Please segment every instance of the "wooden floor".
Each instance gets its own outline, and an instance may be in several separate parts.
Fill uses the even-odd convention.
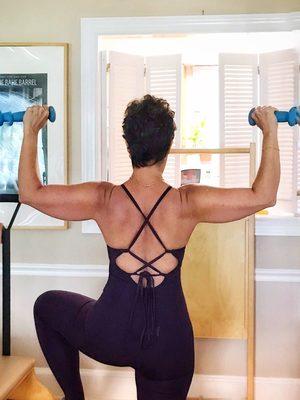
[[[0,361],[0,400],[6,400],[8,395],[14,388],[30,371],[34,366],[36,360],[29,358],[18,358],[10,356],[1,356]]]
[[[0,400],[60,400],[62,396],[58,397],[54,396],[49,390],[38,381],[34,371],[35,359],[27,357],[11,356],[0,356]],[[232,400],[228,398],[206,398],[199,396],[201,397],[190,397],[186,400]]]
[[[201,397],[188,397],[187,400],[233,400],[229,398],[230,397],[224,398],[225,397],[219,398],[209,398],[203,397],[199,396]],[[247,400],[247,398],[242,398],[239,400]]]
[[[41,384],[37,378],[34,371],[35,359],[27,357],[11,356],[0,356],[0,400],[57,400],[46,387]]]

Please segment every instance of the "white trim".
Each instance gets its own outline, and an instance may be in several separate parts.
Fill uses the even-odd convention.
[[[71,264],[44,264],[22,263],[12,263],[11,268],[11,275],[26,276],[30,276],[67,277],[101,277],[108,278],[109,269],[108,265],[91,265],[81,264],[77,265]],[[0,270],[0,277],[2,274],[2,270]]]
[[[108,400],[130,400],[136,397],[136,388],[134,378],[134,371],[119,367],[112,368],[80,369],[80,373],[82,380],[87,400],[94,400],[102,398]],[[240,400],[245,399],[246,389],[246,376],[216,375],[194,374],[188,396],[193,397],[217,398],[222,399]],[[298,400],[300,397],[300,379],[295,378],[275,377],[255,377],[255,400]],[[62,392],[49,368],[34,367],[37,376],[55,395],[62,396]]]
[[[103,236],[101,231],[98,226],[95,220],[87,220],[82,222],[82,233],[95,234],[97,234]],[[88,180],[90,180],[89,178]]]
[[[249,31],[256,32],[279,31],[290,31],[299,29],[300,21],[300,12],[290,12],[286,13],[233,14],[217,15],[194,15],[172,16],[149,16],[127,17],[81,17],[81,26],[90,31],[98,35],[105,34],[133,34],[164,33],[168,32],[173,33],[183,32],[194,33],[237,32],[245,32]]]
[[[300,269],[298,268],[289,268],[291,269],[285,268],[256,268],[255,275],[255,281],[258,282],[269,282],[292,283],[300,283]]]
[[[255,235],[258,236],[300,236],[300,216],[282,216],[284,217],[276,216],[259,216],[255,215]]]
[[[99,173],[96,169],[96,156],[100,150],[96,135],[97,123],[101,123],[99,119],[98,82],[97,78],[98,72],[97,56],[98,52],[98,36],[105,34],[138,34],[184,32],[192,33],[247,32],[290,31],[300,29],[300,11],[290,13],[250,14],[216,15],[165,16],[117,17],[81,18],[81,131],[82,181],[86,181],[99,179]],[[94,220],[82,221],[82,233],[99,233],[99,229]]]
[[[98,147],[97,134],[96,130],[98,103],[97,92],[98,58],[98,35],[96,35],[91,26],[87,25],[85,27],[81,26],[81,108],[80,112],[81,118],[81,145],[82,181],[94,181],[98,179],[96,168],[96,164]],[[95,220],[82,221],[82,233],[96,233]]]
[[[81,264],[77,265],[71,264],[43,264],[21,263],[12,263],[11,268],[11,273],[13,277],[14,275],[21,276],[27,276],[72,277],[84,277],[88,278],[93,277],[108,278],[109,274],[109,266],[106,264],[98,265],[90,264],[92,265]],[[260,282],[271,282],[294,283],[300,283],[300,268],[294,268],[255,268],[255,281]],[[2,271],[0,269],[0,276],[2,275]]]

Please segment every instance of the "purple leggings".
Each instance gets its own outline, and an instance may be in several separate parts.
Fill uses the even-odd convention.
[[[39,342],[47,362],[63,392],[66,400],[85,400],[79,369],[79,351],[100,362],[117,366],[132,366],[135,370],[135,378],[138,400],[185,400],[193,377],[194,361],[194,354],[192,329],[187,320],[182,321],[178,318],[176,322],[169,319],[160,324],[159,341],[152,347],[142,349],[139,345],[139,324],[134,325],[126,338],[124,334],[125,317],[119,317],[124,308],[120,307],[117,312],[120,303],[113,307],[113,298],[108,299],[108,286],[98,301],[77,293],[61,290],[50,290],[43,293],[36,299],[34,306],[34,315],[36,330]],[[142,310],[136,308],[137,315],[142,314]],[[183,311],[178,308],[178,315]],[[120,296],[122,301],[126,294]]]
[[[100,362],[108,365],[132,367],[135,371],[135,379],[137,391],[137,400],[186,400],[194,370],[194,334],[181,284],[180,273],[185,247],[174,249],[166,248],[149,221],[151,215],[164,195],[171,189],[169,185],[146,218],[143,213],[145,220],[128,249],[119,249],[107,246],[109,258],[109,277],[98,300],[73,292],[62,290],[50,290],[43,293],[36,299],[33,310],[37,336],[44,355],[58,383],[61,387],[67,400],[85,400],[79,369],[79,351]],[[149,263],[143,260],[130,249],[143,228],[147,223],[166,250]],[[119,267],[116,262],[119,255],[129,251],[132,256],[138,258],[143,264],[136,272],[129,273]],[[166,253],[171,253],[177,260],[177,265],[168,273],[161,272],[151,264]],[[158,285],[154,284],[154,275],[163,275],[164,279]],[[151,273],[145,269],[146,263],[148,268],[154,270],[156,274]],[[131,275],[139,275],[138,282],[134,281]],[[124,190],[131,196],[124,185]],[[135,200],[131,198],[137,207]]]

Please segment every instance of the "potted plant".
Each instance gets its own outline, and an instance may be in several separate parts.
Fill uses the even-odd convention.
[[[205,119],[202,119],[193,124],[192,128],[191,133],[188,138],[191,142],[193,147],[197,148],[201,148],[205,147],[206,137],[205,129],[206,123]],[[211,159],[211,154],[209,153],[201,153],[199,154],[201,162],[209,162]]]

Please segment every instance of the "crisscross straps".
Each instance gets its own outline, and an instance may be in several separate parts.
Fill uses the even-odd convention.
[[[156,318],[154,280],[153,275],[163,275],[159,270],[152,265],[152,263],[162,257],[168,250],[153,227],[149,220],[157,207],[164,197],[172,187],[169,185],[164,191],[158,199],[147,216],[143,212],[138,204],[130,192],[123,183],[122,187],[125,191],[136,207],[144,217],[144,221],[136,234],[132,240],[127,250],[131,255],[140,260],[143,264],[134,274],[140,275],[139,277],[134,305],[133,305],[129,321],[131,325],[138,297],[142,294],[144,309],[145,325],[142,331],[140,339],[140,345],[144,348],[149,346],[154,343],[154,339],[156,328]],[[130,250],[147,223],[155,236],[162,245],[165,251],[148,263]],[[159,274],[152,274],[147,271],[141,271],[148,265]],[[143,280],[146,279],[146,288],[143,287]],[[157,331],[157,337],[159,331]]]
[[[146,224],[148,224],[153,233],[165,250],[168,250],[160,238],[156,231],[152,225],[149,220],[159,204],[172,187],[171,185],[168,186],[161,195],[156,202],[152,208],[147,216],[145,215],[138,204],[135,199],[125,185],[126,184],[121,184],[122,187],[125,191],[136,207],[144,217],[144,221],[143,223],[132,240],[128,248],[129,249],[131,248],[136,241],[141,232],[144,228]]]

